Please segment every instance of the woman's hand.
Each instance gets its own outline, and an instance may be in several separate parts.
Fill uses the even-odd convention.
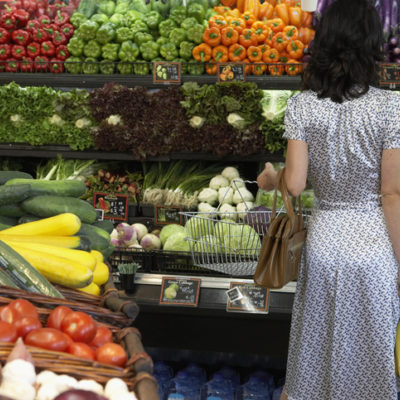
[[[267,162],[264,169],[259,175],[257,178],[257,183],[259,188],[266,191],[269,191],[274,189],[276,185],[277,175],[277,170],[276,172],[274,168],[272,164],[273,163]]]

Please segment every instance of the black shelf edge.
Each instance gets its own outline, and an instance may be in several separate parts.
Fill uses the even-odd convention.
[[[96,88],[104,86],[105,83],[114,82],[128,87],[143,86],[147,88],[162,88],[167,86],[164,84],[154,84],[152,75],[123,75],[119,74],[109,75],[79,75],[69,74],[33,73],[0,73],[0,84],[6,84],[11,82],[15,82],[22,86],[46,86],[60,88]],[[263,89],[288,90],[299,90],[301,83],[301,76],[247,76],[245,82],[252,82],[257,84],[259,88]],[[213,75],[203,75],[199,76],[183,75],[181,79],[182,83],[187,82],[196,82],[200,84],[212,84],[217,83],[218,79]]]
[[[131,161],[141,161],[134,157],[132,153],[110,152],[99,151],[93,150],[75,151],[68,147],[63,145],[41,146],[33,146],[26,144],[0,143],[0,156],[17,157],[44,158],[56,158],[59,154],[64,158],[87,159]],[[223,157],[218,157],[214,155],[205,153],[172,153],[155,157],[148,157],[145,161],[163,161],[167,162],[171,160],[197,160],[229,162],[262,162],[266,161],[283,162],[284,160],[282,153],[271,154],[266,152],[247,156],[240,156],[230,155]]]

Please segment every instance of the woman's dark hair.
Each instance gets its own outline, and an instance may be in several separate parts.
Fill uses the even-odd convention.
[[[378,13],[368,0],[337,0],[325,11],[317,28],[315,38],[310,47],[310,59],[303,76],[303,89],[309,89],[317,93],[319,98],[329,98],[333,101],[340,103],[345,99],[350,99],[359,97],[368,91],[370,85],[375,86],[378,82],[378,61],[382,60],[383,33]]]

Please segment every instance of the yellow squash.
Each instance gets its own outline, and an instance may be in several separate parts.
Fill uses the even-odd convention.
[[[100,295],[100,287],[96,284],[93,282],[92,281],[89,285],[83,288],[79,288],[78,290],[86,293],[98,296]]]
[[[26,235],[9,234],[5,235],[0,235],[0,239],[10,241],[21,243],[33,243],[44,244],[66,248],[71,248],[71,249],[79,247],[81,244],[81,238],[78,236],[70,236],[36,235]],[[1,232],[5,231],[0,231]]]
[[[105,284],[108,280],[109,276],[109,269],[107,265],[105,263],[101,262],[97,262],[95,268],[93,272],[93,282],[100,286],[101,285]]]

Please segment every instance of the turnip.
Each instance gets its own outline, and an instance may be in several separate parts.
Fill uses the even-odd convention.
[[[121,223],[117,225],[116,229],[118,233],[118,239],[122,245],[127,246],[131,244],[133,244],[137,241],[137,237],[136,230],[132,228],[129,224],[125,223]]]
[[[148,232],[148,231],[147,227],[143,224],[139,223],[135,223],[130,226],[135,230],[137,239],[138,240],[140,241],[144,235],[145,236]]]
[[[159,238],[156,235],[152,234],[146,234],[142,239],[140,242],[140,244],[145,250],[149,250],[160,249],[161,247],[161,242]]]

